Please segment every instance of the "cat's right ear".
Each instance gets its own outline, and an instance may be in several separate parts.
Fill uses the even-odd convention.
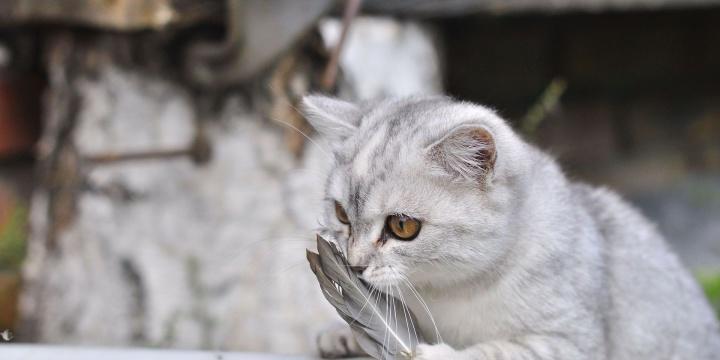
[[[496,147],[494,138],[490,131],[481,125],[469,124],[459,126],[451,130],[443,137],[428,147],[427,152],[433,162],[438,165],[446,173],[455,178],[476,182],[487,183],[494,169],[496,158]]]
[[[332,140],[342,140],[350,136],[357,130],[358,124],[362,115],[360,108],[354,104],[334,98],[320,95],[308,95],[303,98],[301,105],[301,111],[309,123],[323,136]]]

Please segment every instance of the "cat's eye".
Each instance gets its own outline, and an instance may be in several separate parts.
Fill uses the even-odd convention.
[[[339,221],[344,224],[349,224],[349,220],[347,214],[340,203],[336,201],[335,202],[335,213],[338,220]]]
[[[421,222],[417,219],[404,215],[399,214],[397,215],[392,215],[387,218],[386,228],[395,237],[401,240],[412,240],[417,236],[421,228]]]

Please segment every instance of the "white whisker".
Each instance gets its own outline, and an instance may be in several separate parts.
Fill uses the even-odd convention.
[[[269,117],[271,120],[282,124],[296,131],[304,137],[320,150],[327,158],[330,161],[334,161],[334,159],[329,152],[325,149],[318,143],[302,131],[293,125],[276,118],[272,117]]]
[[[412,332],[415,339],[414,344],[418,345],[419,341],[416,329],[414,324],[414,320],[411,315],[411,312],[408,307],[404,298],[402,289],[397,285],[395,285],[398,291],[398,295],[403,311],[405,315],[406,325],[408,332],[410,331],[412,325]],[[398,278],[402,279],[402,275],[395,268],[391,268]]]
[[[443,341],[433,316],[428,306],[422,297],[407,277],[403,276],[402,278],[404,282],[408,285],[408,287],[412,293],[418,300],[430,319],[433,325],[436,335],[436,340],[443,344]]]

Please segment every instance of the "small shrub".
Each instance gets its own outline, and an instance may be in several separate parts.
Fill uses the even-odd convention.
[[[25,257],[26,249],[27,223],[27,212],[24,207],[17,205],[11,208],[9,213],[4,222],[0,224],[0,271],[18,271]]]
[[[716,310],[719,320],[720,318],[720,272],[716,273],[705,273],[698,276],[700,282],[703,288],[711,303]]]

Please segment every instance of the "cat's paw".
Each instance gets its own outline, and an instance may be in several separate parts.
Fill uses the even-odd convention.
[[[448,345],[444,344],[437,344],[433,345],[425,344],[421,344],[416,347],[415,351],[415,355],[412,360],[434,360],[447,359],[449,360],[462,359],[461,354]]]
[[[343,324],[339,326],[334,326],[320,333],[317,338],[317,344],[320,356],[323,358],[340,358],[349,357],[366,356],[366,355],[357,342],[352,332],[348,326]]]

